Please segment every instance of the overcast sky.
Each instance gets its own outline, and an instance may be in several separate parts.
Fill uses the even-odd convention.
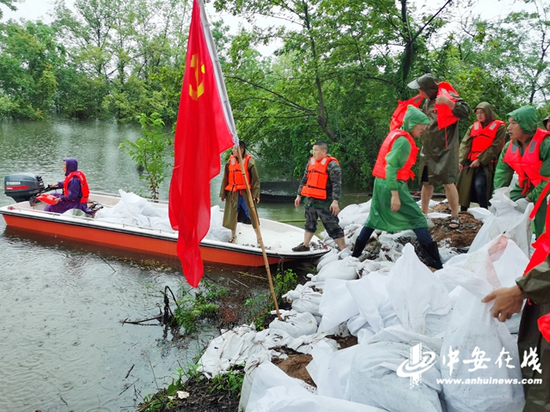
[[[11,18],[17,20],[23,19],[30,20],[36,20],[40,19],[48,24],[52,19],[51,15],[54,7],[54,0],[19,0],[15,4],[18,10],[14,13],[1,4],[0,7],[4,13],[3,22]],[[472,10],[475,15],[481,14],[484,19],[497,19],[506,15],[513,11],[519,11],[528,8],[533,11],[537,11],[534,5],[525,5],[524,0],[478,0],[476,7]],[[420,9],[434,13],[438,10],[445,4],[447,0],[411,0]],[[228,25],[231,33],[236,34],[240,25],[249,26],[248,22],[230,15],[224,16],[224,23]],[[281,44],[276,43],[263,46],[258,46],[257,49],[262,55],[267,56],[271,55]],[[453,14],[458,15],[457,22],[463,17],[469,14],[468,10],[462,8],[457,10],[455,9]],[[217,18],[211,2],[205,7],[211,19]],[[74,2],[74,0],[65,0],[65,4],[70,7]],[[549,0],[534,0],[537,4],[542,4]],[[437,43],[438,39],[435,38],[431,41]],[[544,10],[544,12],[550,14],[550,10]],[[263,22],[267,25],[269,20]]]
[[[4,6],[0,6],[4,14],[3,21],[12,18],[18,20],[22,18],[29,20],[34,20],[41,19],[46,22],[52,21],[48,14],[53,10],[54,0],[20,0],[15,4],[18,9],[17,12],[13,12]],[[475,9],[475,13],[480,13],[487,18],[493,18],[508,14],[510,10],[525,6],[521,0],[480,0],[478,5]],[[420,7],[435,10],[445,4],[446,0],[416,0],[414,1],[420,9]],[[72,4],[74,0],[64,0],[67,5]]]

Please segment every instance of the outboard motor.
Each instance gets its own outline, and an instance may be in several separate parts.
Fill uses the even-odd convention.
[[[13,198],[16,202],[20,202],[30,200],[32,196],[34,196],[43,191],[45,188],[42,177],[31,173],[18,173],[5,176],[4,181],[5,195]]]

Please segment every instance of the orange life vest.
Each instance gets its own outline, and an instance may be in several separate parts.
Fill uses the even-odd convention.
[[[540,146],[543,140],[550,136],[550,132],[544,130],[539,128],[536,132],[522,156],[519,147],[510,142],[507,150],[502,160],[510,166],[518,175],[518,180],[519,186],[523,189],[521,194],[527,194],[532,187],[540,184],[542,180],[548,180],[540,175],[540,169],[543,162],[540,158],[539,152]]]
[[[72,172],[68,175],[66,177],[63,183],[63,189],[65,196],[68,194],[68,185],[70,181],[73,177],[77,177],[80,181],[81,185],[81,190],[82,196],[79,203],[87,203],[89,198],[90,190],[85,176],[82,172],[77,170]],[[73,202],[77,202],[75,199]]]
[[[408,105],[412,105],[419,108],[423,100],[422,96],[420,94],[406,101],[398,101],[398,105],[392,116],[390,124],[390,131],[397,129],[402,125],[403,121]],[[441,130],[457,122],[459,118],[455,116],[447,105],[443,104],[435,104],[434,109],[437,113],[437,118],[438,128]],[[438,89],[437,96],[444,95],[454,102],[458,101],[449,93],[452,92],[458,96],[458,94],[451,84],[445,82],[440,82],[438,85]]]
[[[59,199],[55,196],[50,194],[41,194],[36,197],[36,200],[38,200],[51,205],[55,204],[56,200]]]
[[[484,128],[483,129],[481,122],[476,121],[473,125],[470,135],[473,138],[470,151],[468,155],[468,159],[472,161],[476,160],[480,154],[491,146],[496,136],[499,126],[506,124],[502,121],[498,120],[495,120]]]
[[[454,115],[449,107],[445,104],[435,104],[434,111],[437,112],[437,121],[439,130],[443,129],[457,122],[460,119]],[[437,97],[442,95],[447,97],[454,102],[458,101],[449,93],[452,92],[458,96],[458,94],[451,84],[444,82],[440,82],[438,85],[438,90]]]
[[[398,105],[392,116],[390,124],[390,131],[397,129],[403,124],[403,120],[409,105],[412,105],[417,108],[422,104],[423,97],[419,94],[414,97],[408,100],[404,101],[398,101]]]
[[[246,184],[244,180],[240,165],[237,157],[231,155],[229,159],[228,172],[228,183],[224,189],[228,191],[233,192],[246,189]],[[250,177],[248,167],[249,161],[252,156],[248,154],[244,158],[244,168],[247,180],[250,186]]]
[[[377,160],[373,169],[373,176],[384,179],[386,178],[386,169],[387,165],[386,156],[390,152],[394,142],[399,137],[403,136],[408,140],[411,146],[411,150],[408,158],[404,165],[397,172],[397,180],[407,181],[414,178],[414,173],[411,169],[416,162],[417,154],[419,150],[412,136],[406,131],[397,129],[389,133],[384,141],[378,154]]]
[[[524,271],[523,276],[524,276],[533,269],[545,261],[550,253],[550,236],[547,231],[546,231],[541,234],[533,245],[535,250],[527,266]],[[540,317],[537,322],[539,330],[546,340],[550,340],[550,314],[547,314]],[[546,214],[546,229],[550,228],[550,207],[548,207]],[[532,302],[528,302],[529,305]]]
[[[328,166],[330,162],[335,161],[339,164],[337,159],[328,155],[320,161],[316,161],[312,156],[308,165],[307,174],[307,179],[306,184],[302,187],[301,194],[303,196],[319,199],[327,199],[327,189],[326,191],[329,176],[327,172]]]

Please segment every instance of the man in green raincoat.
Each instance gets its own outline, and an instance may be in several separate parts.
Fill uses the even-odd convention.
[[[469,207],[471,201],[477,202],[479,206],[488,209],[489,200],[493,192],[493,180],[496,163],[505,143],[506,133],[506,127],[504,122],[496,119],[492,106],[486,102],[480,102],[474,110],[477,120],[467,131],[460,145],[459,154],[459,169],[460,173],[457,186],[460,206],[463,211]]]
[[[422,136],[422,148],[419,160],[419,169],[422,173],[421,180],[422,184],[421,199],[423,213],[427,214],[430,201],[434,191],[434,186],[443,185],[450,208],[452,217],[448,226],[452,229],[458,229],[460,225],[458,193],[456,186],[458,179],[458,147],[460,142],[459,129],[459,120],[468,118],[470,114],[470,107],[454,90],[450,84],[437,81],[433,75],[428,73],[408,84],[408,88],[417,89],[425,100],[421,110],[428,116],[430,123]]]
[[[494,300],[493,316],[503,323],[514,314],[521,311],[525,299],[529,299],[524,305],[518,337],[518,350],[521,362],[522,376],[525,380],[524,387],[526,403],[522,412],[546,412],[550,410],[550,346],[548,340],[548,336],[544,337],[539,329],[539,318],[550,313],[550,256],[545,261],[536,266],[522,277],[516,280],[516,286],[496,289],[482,300],[485,304]],[[542,383],[535,383],[529,379],[542,379]]]
[[[515,201],[522,198],[536,204],[541,196],[549,195],[543,193],[550,177],[550,138],[550,132],[537,128],[538,120],[535,109],[531,106],[523,106],[508,114],[508,131],[511,139],[505,146],[501,154],[495,171],[494,184],[495,189],[510,185],[514,172],[518,173],[519,178],[510,191],[510,198]],[[538,238],[544,231],[547,202],[541,201],[534,220],[535,233]]]
[[[415,175],[411,169],[416,161],[418,150],[413,138],[418,138],[426,129],[430,121],[428,117],[418,109],[409,104],[401,128],[391,131],[382,144],[373,172],[375,179],[370,211],[367,221],[356,241],[353,251],[352,256],[356,257],[360,256],[371,235],[375,229],[394,232],[412,229],[415,233],[423,251],[424,256],[432,267],[438,269],[443,268],[436,242],[432,238],[428,230],[427,220],[410,194],[407,181]]]

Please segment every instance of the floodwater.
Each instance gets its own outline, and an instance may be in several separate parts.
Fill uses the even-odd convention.
[[[163,306],[162,291],[168,286],[177,295],[188,289],[178,261],[154,261],[150,258],[23,232],[6,227],[4,219],[0,219],[0,412],[30,412],[39,409],[43,412],[135,411],[137,404],[147,396],[168,385],[177,377],[176,369],[194,363],[210,339],[219,332],[206,324],[198,337],[174,340],[159,326],[140,326],[121,323],[125,320],[138,320],[156,317]],[[11,121],[0,123],[0,179],[9,174],[20,172],[31,172],[41,176],[46,185],[63,180],[62,163],[65,157],[75,157],[87,177],[91,190],[114,193],[121,189],[147,195],[146,183],[140,179],[134,163],[118,146],[125,139],[135,140],[140,134],[140,127],[103,122],[76,122],[55,120],[40,122]],[[254,284],[232,268],[205,265],[205,279],[228,288],[267,288],[267,284]],[[259,216],[279,220],[298,221],[303,218],[303,209],[297,212],[292,205],[259,205]],[[212,204],[220,204],[218,194],[221,178],[217,177],[211,182]],[[1,191],[0,202],[2,206],[14,202]],[[161,188],[161,199],[167,199],[169,180]]]

